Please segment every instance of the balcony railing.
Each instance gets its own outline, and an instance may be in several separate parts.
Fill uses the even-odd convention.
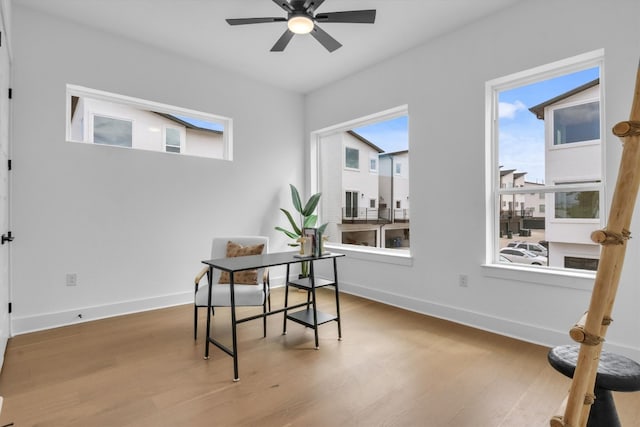
[[[500,218],[504,220],[514,218],[526,218],[533,217],[533,213],[534,213],[533,209],[527,208],[526,209],[514,210],[501,210],[500,214]]]
[[[342,207],[342,223],[358,223],[381,224],[387,224],[395,222],[409,222],[409,209],[395,209],[383,208],[379,209],[375,208],[352,208]]]

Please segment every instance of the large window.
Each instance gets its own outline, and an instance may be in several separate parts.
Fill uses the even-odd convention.
[[[601,107],[602,85],[600,79],[603,62],[603,51],[597,51],[487,82],[487,135],[488,165],[487,186],[492,202],[489,212],[489,240],[487,261],[492,264],[505,263],[512,267],[524,264],[559,270],[592,270],[599,257],[601,247],[590,240],[591,232],[602,227],[604,221],[602,208],[603,190]],[[513,258],[507,264],[500,256],[504,249],[516,242],[542,243],[548,251],[541,263],[525,257]],[[534,188],[539,197],[530,197]],[[576,258],[577,253],[585,255]]]
[[[558,145],[596,140],[600,139],[600,119],[599,102],[591,102],[563,108],[559,108],[553,111],[554,145]]]
[[[330,244],[355,245],[360,250],[408,255],[410,244],[409,168],[408,125],[408,112],[406,106],[318,131],[312,134],[312,153],[315,157],[311,168],[317,167],[312,177],[313,192],[322,192],[319,208],[319,223],[328,223],[326,233]],[[343,169],[335,166],[344,165]],[[401,171],[400,176],[395,171]]]
[[[231,119],[210,114],[125,96],[67,84],[67,114],[66,125],[68,141],[112,146],[230,160],[232,160]]]

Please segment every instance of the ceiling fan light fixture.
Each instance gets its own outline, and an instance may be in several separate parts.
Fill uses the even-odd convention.
[[[305,15],[294,15],[288,19],[288,29],[292,32],[296,34],[308,34],[313,30],[314,26],[313,20],[309,17]]]

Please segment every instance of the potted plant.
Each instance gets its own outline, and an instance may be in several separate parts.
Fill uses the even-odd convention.
[[[287,218],[291,226],[291,231],[278,226],[274,228],[284,233],[290,238],[295,241],[288,244],[290,246],[295,247],[299,246],[304,228],[315,228],[318,218],[315,212],[322,193],[317,193],[311,196],[303,206],[298,190],[294,185],[290,184],[291,196],[294,209],[300,214],[297,223],[290,212],[284,208],[280,208]],[[308,277],[308,262],[303,262],[301,266],[301,277]],[[327,222],[318,227],[318,232],[323,234],[327,226]]]

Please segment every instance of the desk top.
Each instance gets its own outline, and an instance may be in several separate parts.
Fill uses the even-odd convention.
[[[345,256],[344,254],[336,253],[327,253],[319,257],[297,257],[297,252],[290,251],[288,252],[280,252],[257,255],[223,258],[207,260],[203,260],[202,263],[221,270],[229,272],[233,272],[281,265],[298,263],[306,261],[314,261],[326,259],[331,259]]]

